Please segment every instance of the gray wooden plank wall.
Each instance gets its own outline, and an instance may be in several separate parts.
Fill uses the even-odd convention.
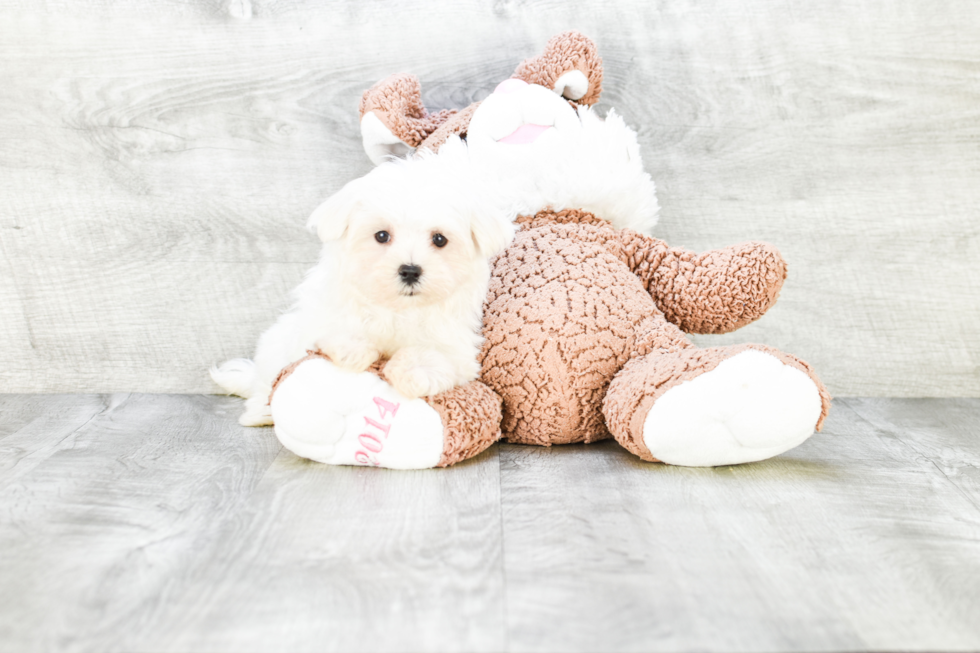
[[[980,647],[980,399],[837,399],[824,431],[783,456],[755,464],[701,470],[643,463],[613,442],[545,448],[503,444],[453,468],[410,472],[319,465],[282,450],[269,429],[245,429],[235,422],[241,401],[227,397],[124,394],[116,395],[0,395],[0,651],[693,651],[977,651]]]
[[[393,71],[420,74],[430,107],[463,106],[486,95],[523,58],[537,53],[551,34],[574,27],[596,38],[607,68],[602,110],[615,107],[638,129],[648,169],[659,183],[663,212],[657,234],[674,244],[703,249],[757,237],[778,244],[790,262],[790,278],[779,303],[763,320],[733,335],[698,339],[703,343],[762,340],[813,362],[836,395],[980,396],[980,5],[969,0],[691,0],[606,2],[523,0],[456,2],[268,0],[154,0],[114,1],[1,0],[0,16],[0,391],[214,391],[203,370],[214,361],[250,353],[257,336],[288,303],[287,294],[315,258],[318,244],[301,226],[318,201],[370,168],[357,137],[356,103],[363,89]]]

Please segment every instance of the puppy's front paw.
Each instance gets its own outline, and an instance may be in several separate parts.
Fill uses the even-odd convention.
[[[368,369],[380,356],[380,352],[366,344],[353,341],[341,343],[320,340],[315,343],[317,348],[327,354],[335,365],[343,370],[351,372],[362,372]]]
[[[398,371],[394,374],[386,373],[386,376],[393,387],[403,396],[410,399],[433,395],[447,389],[436,379],[431,378],[424,369],[416,367]]]
[[[270,407],[268,403],[268,392],[256,394],[245,402],[245,412],[239,417],[239,423],[244,426],[267,426],[273,424]]]
[[[384,367],[384,374],[389,382],[401,395],[411,399],[438,394],[452,388],[454,383],[452,370],[442,355],[434,351],[412,348],[406,348],[398,351]]]

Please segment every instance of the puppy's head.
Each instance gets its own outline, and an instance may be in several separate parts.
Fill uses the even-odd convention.
[[[424,154],[416,158],[386,162],[364,177],[351,182],[314,211],[309,223],[325,243],[336,243],[344,282],[365,302],[393,310],[442,303],[458,292],[478,292],[473,286],[485,287],[489,269],[489,259],[507,247],[514,234],[514,212],[499,203],[470,165],[465,147],[456,140],[443,146],[438,155]]]

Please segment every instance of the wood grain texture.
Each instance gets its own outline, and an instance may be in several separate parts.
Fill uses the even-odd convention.
[[[503,617],[499,479],[495,450],[450,469],[411,472],[328,466],[300,459],[286,450],[276,459],[242,511],[218,529],[225,544],[194,561],[194,571],[175,592],[168,611],[153,626],[137,634],[126,646],[127,650],[218,651],[497,651],[503,648]]]
[[[97,397],[29,399],[3,398],[4,407],[13,401],[43,409],[36,417],[0,440],[0,573],[4,583],[0,599],[0,649],[7,651],[133,650],[123,644],[152,622],[199,555],[223,543],[210,526],[236,514],[281,448],[268,432],[248,431],[234,420],[241,403],[230,398],[153,395],[114,395]]]
[[[107,408],[103,397],[89,395],[0,395],[0,491],[31,471],[59,449],[72,444],[78,432]]]
[[[890,420],[884,430],[872,425],[838,401],[823,432],[797,449],[764,463],[711,469],[691,469],[644,464],[612,442],[545,449],[507,445],[500,448],[510,649],[520,651],[651,651],[975,650],[980,644],[980,510],[943,472],[917,452],[919,429],[906,431],[902,419]],[[946,444],[947,455],[968,466],[979,452],[976,438]],[[922,418],[915,407],[882,400],[891,416]],[[957,429],[977,420],[976,404],[959,405]]]
[[[934,399],[915,399],[898,402],[885,399],[863,398],[846,398],[843,402],[887,437],[899,439],[911,450],[933,465],[980,510],[980,420],[980,399],[969,399],[953,402]]]
[[[450,469],[405,472],[319,465],[281,450],[270,430],[238,427],[239,399],[180,395],[0,396],[0,651],[11,651],[684,651],[792,651],[977,650],[980,646],[980,511],[975,474],[980,447],[975,431],[980,415],[978,400],[837,400],[825,431],[790,453],[762,463],[712,469],[687,469],[640,462],[613,442],[548,448],[503,445]]]
[[[0,623],[0,651],[276,651],[495,651],[503,648],[503,618],[499,481],[496,450],[452,469],[410,472],[330,467],[305,461],[280,448],[270,429],[243,429],[234,420],[241,401],[222,397],[145,395],[107,397],[0,399],[1,432],[14,431],[0,440]],[[49,440],[59,439],[56,449],[35,435],[41,425],[22,416],[39,405],[52,411]],[[84,408],[102,410],[87,423]],[[16,450],[8,441],[23,434]]]
[[[777,244],[790,262],[790,278],[778,305],[760,322],[729,336],[699,338],[704,344],[756,340],[791,351],[813,363],[835,395],[976,396],[980,393],[980,44],[980,13],[967,0],[844,2],[691,0],[608,3],[507,0],[473,3],[285,0],[85,2],[3,0],[0,4],[0,351],[3,391],[215,391],[204,371],[211,363],[250,352],[258,335],[289,302],[288,293],[315,259],[318,244],[301,226],[316,203],[370,167],[358,141],[356,107],[361,91],[392,71],[418,73],[430,108],[459,107],[481,98],[556,32],[574,27],[596,38],[607,69],[600,112],[614,107],[638,130],[647,168],[659,183],[662,215],[658,236],[698,250],[757,237]]]

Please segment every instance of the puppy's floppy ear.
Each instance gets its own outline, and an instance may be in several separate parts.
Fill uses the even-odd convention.
[[[465,196],[470,207],[470,226],[473,240],[480,255],[489,258],[503,251],[511,242],[516,232],[514,221],[518,214],[517,207],[506,199],[510,195],[500,186],[505,183],[494,170],[473,162],[469,157],[467,148],[455,137],[448,140],[440,149],[439,160],[451,162],[453,173],[460,175],[454,182],[458,189]]]
[[[317,207],[311,215],[307,223],[307,228],[316,231],[321,241],[326,242],[338,240],[343,236],[349,224],[351,217],[359,207],[361,195],[361,178],[348,183],[339,191]]]
[[[483,257],[490,258],[504,250],[510,243],[515,235],[516,229],[513,221],[515,217],[514,211],[491,204],[476,211],[471,217],[471,226],[472,236],[478,250]]]

